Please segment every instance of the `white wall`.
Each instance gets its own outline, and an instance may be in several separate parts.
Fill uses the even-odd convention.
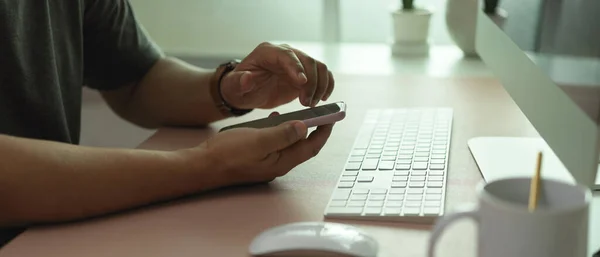
[[[342,40],[348,42],[371,42],[376,43],[391,42],[392,38],[392,27],[391,12],[399,7],[401,0],[341,0],[341,8]],[[445,26],[445,16],[444,16],[446,0],[415,0],[416,7],[424,7],[434,12],[431,22],[430,33],[431,43],[440,45],[452,43]]]
[[[228,54],[233,48],[237,52],[247,52],[253,49],[256,44],[265,41],[323,41],[323,1],[335,1],[333,0],[130,0],[138,17],[158,44],[170,53],[223,56]],[[391,40],[391,30],[390,11],[397,6],[400,0],[340,0],[341,40],[347,42],[370,42],[385,43]],[[444,25],[444,5],[446,0],[416,0],[417,5],[435,9],[435,13],[432,19],[431,38],[433,44],[451,44]]]
[[[167,51],[174,52],[192,53],[202,49],[209,49],[214,52],[219,52],[232,47],[239,48],[252,48],[257,44],[264,41],[286,40],[293,41],[321,41],[321,32],[322,4],[321,0],[284,1],[280,0],[130,0],[139,19],[157,43]]]

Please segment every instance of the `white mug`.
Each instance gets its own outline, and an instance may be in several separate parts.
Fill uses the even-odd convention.
[[[479,257],[572,257],[587,256],[588,247],[588,219],[591,196],[591,191],[587,188],[554,180],[544,179],[540,181],[539,199],[537,209],[532,212],[528,212],[529,193],[531,178],[513,178],[500,180],[478,185],[478,206],[474,206],[460,210],[440,218],[435,225],[429,241],[428,256],[433,257],[437,240],[448,225],[462,218],[471,218],[476,221],[478,226],[477,251]]]

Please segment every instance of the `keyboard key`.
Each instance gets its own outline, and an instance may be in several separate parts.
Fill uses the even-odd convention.
[[[387,192],[387,190],[385,189],[372,189],[371,192],[371,194],[381,194],[385,195]]]
[[[383,161],[394,161],[396,160],[396,156],[384,156],[380,159]]]
[[[389,216],[393,216],[391,215],[397,216],[395,215],[400,215],[400,214],[402,210],[401,208],[394,207],[384,208],[384,215]]]
[[[327,214],[332,215],[358,215],[362,214],[363,208],[361,207],[331,207],[327,209]]]
[[[401,201],[387,201],[386,203],[386,207],[401,207],[403,202]]]
[[[442,194],[442,189],[440,188],[428,188],[426,192],[428,195],[431,194]]]
[[[357,201],[362,201],[360,200],[365,201],[367,199],[367,195],[361,194],[353,194],[350,198],[350,200]]]
[[[423,170],[413,170],[412,172],[411,170],[411,175],[416,176],[425,176],[427,175],[427,171]]]
[[[419,147],[421,148],[417,148],[416,151],[417,152],[430,152],[430,149],[426,147]]]
[[[340,180],[340,181],[347,182],[354,182],[356,180],[356,176],[342,176]]]
[[[399,155],[408,155],[412,157],[414,151],[412,150],[400,150],[399,153]]]
[[[407,195],[406,199],[409,200],[414,201],[418,201],[422,200],[422,195],[420,194],[410,194],[412,195]]]
[[[369,193],[369,189],[359,188],[355,189],[353,189],[352,192],[354,194],[367,194]]]
[[[418,148],[428,148],[430,147],[430,143],[424,142],[419,142],[417,145]]]
[[[429,194],[425,196],[425,200],[441,200],[442,195],[440,194]]]
[[[419,216],[420,214],[421,209],[420,208],[406,207],[408,208],[404,208],[404,215],[407,216]]]
[[[404,199],[404,195],[402,194],[391,194],[389,195],[388,195],[387,199],[390,200],[395,200],[402,201]]]
[[[363,207],[365,205],[365,201],[349,201],[347,205],[347,206],[352,207]]]
[[[418,162],[428,162],[429,160],[429,158],[427,157],[415,157],[413,160],[413,161]]]
[[[407,194],[422,194],[424,193],[424,189],[422,188],[409,188],[407,192]]]
[[[394,176],[392,181],[395,182],[404,182],[408,181],[408,176]]]
[[[373,176],[359,176],[357,180],[357,182],[372,182],[374,178]]]
[[[425,182],[412,182],[412,180],[409,184],[409,187],[412,188],[423,188],[425,186]]]
[[[384,205],[384,201],[382,200],[371,200],[367,202],[367,207],[382,207]]]
[[[443,183],[441,182],[434,181],[430,181],[427,183],[427,187],[430,188],[439,188],[443,187]]]
[[[418,176],[413,174],[410,178],[410,180],[411,182],[416,181],[425,181],[426,177],[427,176]]]
[[[440,213],[440,208],[424,208],[423,211],[424,216],[438,216]]]
[[[432,170],[430,172],[429,170],[429,175],[432,176],[442,176],[444,175],[444,171]]]
[[[379,170],[393,170],[395,162],[393,161],[381,161],[379,165]]]
[[[383,208],[377,207],[368,207],[366,208],[365,209],[365,215],[373,216],[377,216],[381,215],[382,209]]]
[[[365,158],[368,159],[379,159],[381,155],[379,154],[367,154]]]
[[[413,162],[412,167],[413,170],[423,170],[427,169],[427,167],[428,163],[426,162]]]
[[[385,199],[386,196],[384,194],[380,195],[375,195],[371,194],[370,196],[369,194],[369,200],[381,200],[381,201]]]
[[[368,151],[367,156],[380,156],[382,152],[382,149],[372,149]]]
[[[339,182],[338,184],[338,188],[352,188],[354,186],[354,182]]]
[[[362,162],[363,158],[364,157],[357,156],[353,156],[355,157],[350,157],[348,161],[349,162]]]
[[[383,144],[371,144],[370,147],[372,149],[383,149]]]
[[[430,153],[428,152],[417,152],[416,154],[415,152],[415,157],[429,157]]]
[[[346,206],[346,201],[344,200],[332,200],[330,204],[329,205],[329,206],[336,207],[342,207]]]
[[[445,167],[445,165],[443,164],[431,164],[430,169],[433,170],[443,170]]]
[[[406,189],[402,188],[393,188],[389,190],[389,194],[399,194],[403,195],[406,191]]]
[[[344,176],[356,176],[358,175],[358,171],[346,171],[341,174]]]
[[[404,205],[407,207],[420,207],[422,203],[420,202],[422,201],[406,201],[406,203]]]
[[[412,160],[410,159],[399,159],[398,161],[397,159],[397,164],[399,165],[406,164],[410,165],[412,162]]]
[[[440,201],[425,201],[425,207],[437,207],[441,206],[441,205]]]
[[[363,161],[362,170],[376,170],[378,163],[378,159],[365,159],[367,160]]]
[[[404,154],[405,155],[398,155],[398,158],[396,159],[408,160],[412,160],[413,156],[412,155],[408,155]]]
[[[332,195],[332,199],[337,200],[346,200],[349,198],[351,190],[349,189],[338,189],[334,191]]]
[[[397,154],[397,152],[395,151],[384,151],[383,154],[385,156],[396,156]]]
[[[398,170],[394,172],[394,175],[404,176],[408,176],[409,175],[409,171],[407,170]]]
[[[353,150],[351,154],[351,156],[362,156],[366,155],[366,151],[364,150]]]
[[[392,182],[391,187],[394,188],[403,188],[407,187],[407,182]]]
[[[410,164],[397,164],[396,166],[396,170],[410,170],[411,166]]]
[[[434,159],[445,159],[446,157],[446,155],[444,154],[435,154],[431,155],[431,158]]]
[[[432,143],[435,145],[447,145],[447,141],[443,139],[441,140],[437,140]]]
[[[346,166],[345,170],[348,171],[355,171],[360,169],[361,165],[361,163],[359,162],[351,162],[347,164],[346,165]]]
[[[429,178],[428,176],[428,181],[443,181],[443,176],[430,176]]]

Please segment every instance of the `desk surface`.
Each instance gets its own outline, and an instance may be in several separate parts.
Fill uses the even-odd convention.
[[[450,211],[458,205],[475,201],[475,185],[481,181],[481,176],[467,147],[467,139],[478,136],[538,136],[535,131],[497,81],[487,78],[465,78],[439,79],[423,77],[361,76],[342,75],[336,78],[336,91],[330,101],[345,100],[349,106],[346,120],[337,124],[328,143],[319,156],[296,168],[289,174],[266,185],[232,188],[97,219],[58,226],[30,229],[0,251],[0,257],[50,256],[131,256],[247,256],[247,247],[255,235],[270,227],[295,221],[321,221],[323,211],[345,161],[365,111],[369,108],[380,108],[422,106],[449,106],[454,108],[455,114],[448,178],[447,207]],[[341,221],[359,226],[375,237],[381,245],[380,256],[424,256],[430,227],[422,225],[375,222],[355,222]],[[170,128],[160,130],[140,146],[140,148],[167,150],[195,146],[214,131]],[[475,227],[466,220],[450,228],[438,246],[440,256],[475,256]],[[590,217],[600,217],[600,196],[596,193]],[[247,120],[267,115],[268,111],[258,111],[240,119]],[[299,108],[296,102],[278,109],[281,113]],[[592,221],[592,230],[600,231],[600,222],[597,218]],[[228,120],[214,125],[219,127],[241,120]],[[600,236],[596,232],[593,242],[600,242]]]

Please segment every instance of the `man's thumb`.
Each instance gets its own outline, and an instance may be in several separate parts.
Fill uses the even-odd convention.
[[[264,129],[262,129],[260,135],[261,139],[260,142],[264,145],[264,149],[266,149],[270,152],[278,151],[286,148],[292,145],[302,139],[306,138],[307,132],[307,127],[303,122],[299,121],[289,121],[291,122],[286,122],[277,126]]]
[[[252,73],[249,71],[234,71],[227,75],[223,82],[229,87],[229,89],[233,90],[242,94],[252,91],[255,87],[256,83],[254,81],[252,77]]]

